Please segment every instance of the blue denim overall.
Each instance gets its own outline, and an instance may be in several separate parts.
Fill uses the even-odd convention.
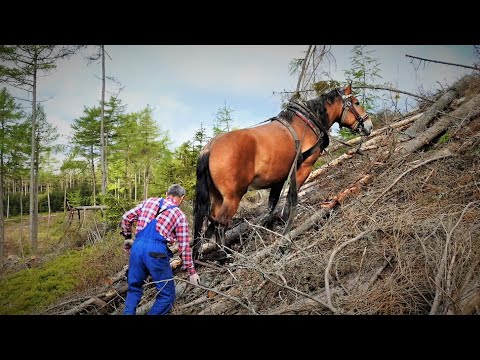
[[[143,285],[149,274],[151,275],[157,289],[157,293],[156,300],[149,312],[148,315],[166,315],[171,309],[175,300],[175,283],[173,279],[173,273],[169,261],[172,256],[172,252],[167,248],[167,240],[156,231],[157,218],[153,218],[146,227],[138,232],[132,246],[129,260],[128,279],[128,290],[125,303],[124,315],[135,315],[136,309],[141,299],[143,292]],[[170,205],[164,210],[178,207],[175,205]],[[164,200],[162,197],[159,208],[163,205]]]

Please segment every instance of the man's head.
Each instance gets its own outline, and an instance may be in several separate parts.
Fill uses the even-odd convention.
[[[185,196],[186,192],[185,188],[178,184],[174,184],[170,186],[166,194],[168,196],[170,196],[178,199],[179,204],[182,202]]]

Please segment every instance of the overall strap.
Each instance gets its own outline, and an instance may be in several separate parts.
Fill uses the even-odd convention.
[[[159,214],[168,209],[172,209],[173,208],[178,207],[178,205],[168,205],[166,208],[162,209],[161,208],[164,202],[164,198],[161,198],[161,200],[159,204],[159,207],[155,216],[155,218],[157,218]]]

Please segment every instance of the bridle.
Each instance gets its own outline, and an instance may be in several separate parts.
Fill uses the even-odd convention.
[[[364,128],[364,123],[369,117],[367,112],[362,116],[358,113],[350,99],[354,95],[352,94],[346,95],[342,95],[337,88],[337,93],[341,96],[342,100],[342,112],[340,122],[340,127],[344,126],[344,120],[346,116],[347,110],[350,110],[355,117],[355,122],[350,128],[355,131],[359,131],[360,127]]]

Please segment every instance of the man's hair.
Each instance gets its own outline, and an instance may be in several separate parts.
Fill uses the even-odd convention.
[[[185,195],[186,193],[186,192],[185,188],[178,184],[174,184],[170,186],[167,192],[167,195],[175,196],[177,197],[181,197]]]

